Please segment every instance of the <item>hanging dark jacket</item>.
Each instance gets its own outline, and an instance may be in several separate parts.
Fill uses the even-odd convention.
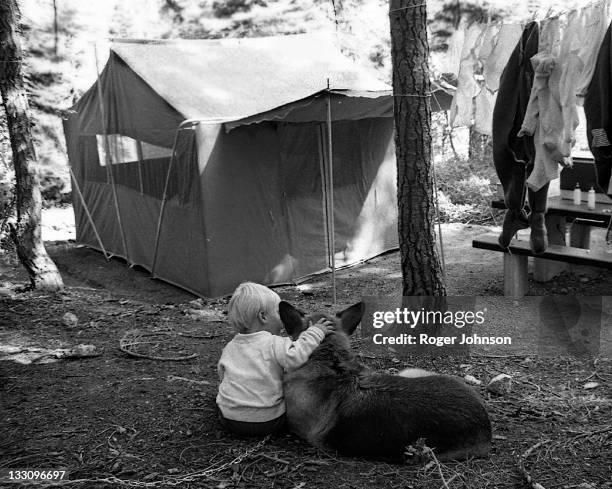
[[[516,137],[524,118],[532,87],[534,75],[531,59],[538,51],[539,30],[537,22],[531,22],[525,28],[519,42],[513,51],[501,76],[499,88],[493,113],[492,135],[493,157],[496,170],[503,187],[508,207],[518,209],[522,208],[525,177],[525,172],[530,173],[535,156],[535,150],[533,136]]]
[[[598,182],[605,192],[608,188],[612,166],[612,58],[612,24],[606,32],[600,48],[593,76],[585,96],[584,107],[587,125],[587,138],[590,149],[594,157],[598,176]]]

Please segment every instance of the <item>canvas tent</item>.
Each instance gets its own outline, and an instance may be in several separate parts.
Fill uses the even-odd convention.
[[[108,61],[95,84],[79,100],[64,123],[69,160],[73,174],[73,198],[78,242],[122,257],[153,272],[155,276],[205,297],[230,293],[244,279],[270,284],[292,281],[329,268],[333,258],[337,266],[353,264],[397,246],[396,174],[393,141],[393,99],[388,87],[349,61],[325,36],[297,35],[280,37],[246,39],[113,42]],[[440,92],[437,103],[447,108],[451,98]]]

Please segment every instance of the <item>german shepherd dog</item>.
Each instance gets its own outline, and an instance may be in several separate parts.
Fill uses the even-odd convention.
[[[416,369],[403,375],[378,374],[358,362],[350,346],[349,337],[361,321],[363,310],[362,303],[355,304],[334,317],[319,313],[306,315],[283,300],[279,306],[280,316],[289,335],[295,339],[312,323],[324,317],[335,323],[337,331],[327,336],[302,367],[286,374],[284,380],[284,391],[289,429],[313,445],[336,450],[343,455],[402,461],[407,446],[422,438],[439,460],[462,459],[489,455],[491,439],[491,424],[486,410],[477,393],[460,378],[434,374]]]

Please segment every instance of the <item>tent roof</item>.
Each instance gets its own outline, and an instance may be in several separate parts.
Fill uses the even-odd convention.
[[[259,114],[308,97],[328,88],[334,90],[383,91],[391,88],[344,56],[334,44],[330,36],[318,34],[303,34],[287,36],[210,40],[141,41],[115,40],[110,49],[115,53],[158,94],[186,118],[223,122],[234,121]]]

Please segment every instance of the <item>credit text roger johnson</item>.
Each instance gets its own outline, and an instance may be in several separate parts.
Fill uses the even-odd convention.
[[[460,329],[467,325],[479,325],[484,323],[486,309],[477,311],[427,311],[423,308],[416,311],[405,308],[398,308],[394,311],[374,311],[372,324],[374,328],[379,329],[386,325],[404,325],[412,329],[419,324],[437,324],[452,325]],[[508,336],[482,336],[477,334],[456,336],[431,336],[425,333],[415,334],[404,333],[393,336],[387,336],[382,333],[375,333],[372,339],[374,344],[381,345],[433,345],[437,346],[454,345],[462,345],[499,344],[512,345],[512,338]]]

